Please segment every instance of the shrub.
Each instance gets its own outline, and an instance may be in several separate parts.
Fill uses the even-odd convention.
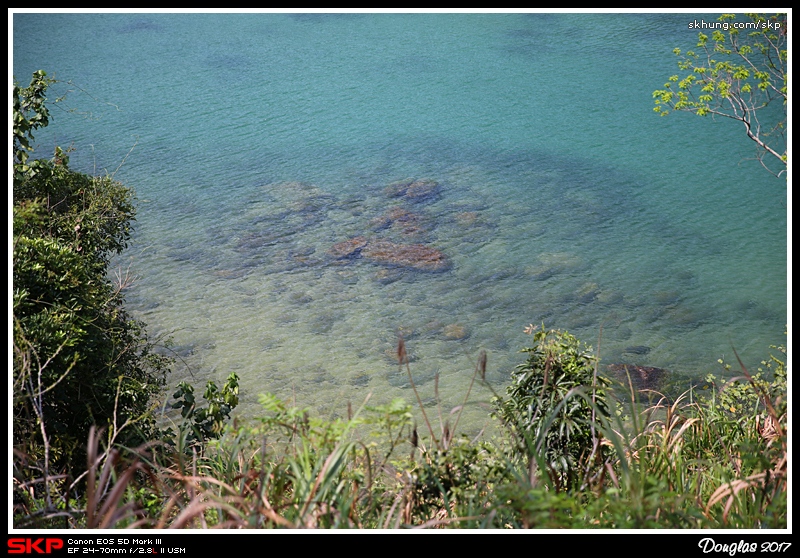
[[[562,487],[571,487],[579,478],[578,464],[592,457],[600,457],[599,437],[596,428],[597,424],[610,416],[607,388],[609,384],[606,379],[596,374],[595,357],[575,337],[565,332],[543,329],[533,334],[534,345],[522,350],[528,354],[527,362],[516,367],[512,375],[512,383],[507,389],[507,399],[495,398],[494,405],[496,413],[516,434],[518,454],[534,461],[540,458],[544,466]]]
[[[42,468],[68,469],[73,464],[81,468],[86,464],[84,447],[91,426],[107,427],[109,436],[117,436],[125,423],[136,423],[137,428],[128,428],[116,441],[134,445],[144,440],[153,432],[154,420],[149,411],[153,397],[161,391],[170,359],[157,355],[142,323],[132,318],[123,308],[123,282],[114,282],[108,277],[110,257],[126,248],[135,216],[135,199],[132,191],[110,177],[93,177],[70,170],[65,152],[57,148],[54,159],[29,161],[31,132],[49,122],[44,93],[51,82],[42,72],[35,73],[30,88],[14,87],[13,282],[13,389],[13,422],[14,444],[21,454]]]

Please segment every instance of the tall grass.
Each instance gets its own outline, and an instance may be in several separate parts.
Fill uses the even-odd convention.
[[[258,419],[232,421],[217,439],[193,444],[188,430],[181,430],[175,444],[152,443],[134,449],[103,444],[110,439],[93,430],[89,437],[85,491],[76,493],[75,482],[41,477],[21,483],[15,490],[14,527],[22,528],[72,527],[77,528],[327,528],[372,529],[419,528],[615,528],[787,528],[787,424],[784,362],[773,357],[776,368],[772,382],[751,375],[742,364],[742,379],[702,394],[693,389],[670,399],[657,393],[657,404],[644,406],[631,385],[621,386],[632,405],[615,402],[611,414],[600,408],[594,384],[574,387],[545,416],[544,430],[534,435],[500,417],[500,434],[469,439],[457,432],[460,416],[475,381],[485,384],[486,354],[480,354],[462,405],[431,419],[418,400],[423,427],[416,426],[411,406],[400,400],[370,406],[368,397],[355,412],[348,406],[347,418],[325,421],[268,394],[261,396],[262,413]],[[576,482],[563,483],[563,471],[547,458],[542,442],[552,429],[562,428],[560,411],[580,400],[591,409],[589,446],[569,467]],[[398,364],[404,367],[417,394],[403,339],[398,343]],[[751,406],[736,409],[731,401],[750,401]],[[20,454],[15,465],[25,467]]]

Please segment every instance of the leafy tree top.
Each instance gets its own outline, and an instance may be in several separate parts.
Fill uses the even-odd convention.
[[[683,53],[678,47],[673,51],[679,58],[678,67],[689,74],[671,76],[663,89],[654,91],[655,111],[663,116],[673,111],[682,111],[704,116],[709,115],[730,118],[744,124],[747,136],[757,144],[757,158],[768,171],[778,176],[785,172],[788,159],[786,137],[788,129],[787,110],[787,77],[788,55],[786,48],[788,33],[786,14],[746,14],[749,20],[745,22],[735,21],[735,14],[723,14],[717,21],[706,25],[713,31],[710,37],[700,31],[697,49]]]

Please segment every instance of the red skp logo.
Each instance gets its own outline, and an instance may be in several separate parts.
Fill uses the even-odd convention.
[[[59,549],[63,548],[63,539],[47,538],[34,539],[26,538],[15,538],[8,540],[8,553],[51,553],[53,549]]]

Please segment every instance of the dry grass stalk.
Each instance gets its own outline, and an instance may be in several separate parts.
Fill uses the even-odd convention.
[[[432,438],[439,451],[443,449],[435,435],[428,418],[413,380],[407,355],[404,339],[401,333],[399,339],[397,353],[399,364],[401,368],[405,360],[406,368],[410,383],[418,402],[420,410],[422,414]]]
[[[771,470],[748,476],[744,479],[738,479],[725,484],[721,486],[711,495],[705,509],[706,516],[710,518],[709,513],[712,506],[728,497],[723,512],[723,521],[727,525],[730,511],[735,501],[736,496],[741,492],[750,488],[765,487],[770,480],[777,479],[777,482],[770,497],[770,500],[774,498],[779,491],[786,491],[786,486],[785,481],[787,474],[787,457],[785,453],[777,466],[777,467]],[[756,497],[754,493],[752,497],[754,502]],[[779,489],[783,486],[782,490]]]

